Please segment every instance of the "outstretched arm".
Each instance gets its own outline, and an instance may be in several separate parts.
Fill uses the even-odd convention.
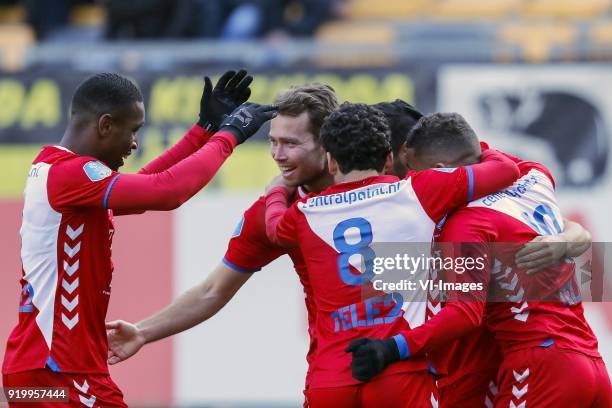
[[[520,177],[520,170],[516,163],[501,152],[494,149],[487,149],[482,152],[481,161],[482,162],[469,166],[473,175],[473,182],[468,192],[467,201],[475,200],[498,191],[510,185]]]
[[[149,210],[171,210],[178,207],[194,195],[210,181],[233,150],[236,145],[236,139],[229,132],[221,132],[213,136],[210,141],[195,153],[163,172],[152,174],[118,174],[108,187],[108,191],[103,206],[121,214],[128,214],[139,213]]]
[[[448,214],[467,203],[498,191],[509,186],[520,177],[520,173],[518,165],[504,154],[494,149],[486,149],[482,151],[481,162],[476,164],[454,168],[442,169],[435,168],[422,171],[407,173],[412,179],[413,187],[426,212],[433,221],[438,223]]]
[[[209,182],[233,150],[236,145],[243,142],[256,133],[259,128],[276,114],[276,108],[254,104],[244,103],[226,118],[219,132],[212,137],[209,142],[195,153],[163,172],[149,175],[135,174],[115,175],[108,185],[103,202],[103,206],[123,214],[137,213],[149,210],[171,210],[176,208],[193,196]]]
[[[237,72],[227,70],[221,77],[213,89],[210,77],[204,77],[204,86],[200,104],[199,120],[178,143],[155,159],[137,173],[141,174],[152,174],[164,171],[191,155],[203,146],[218,129],[225,116],[229,114],[241,104],[247,101],[251,92],[249,86],[253,79],[244,69]]]
[[[239,272],[221,263],[213,271],[206,280],[188,290],[161,311],[135,324],[119,320],[106,323],[109,348],[108,363],[112,365],[125,360],[138,352],[143,345],[171,336],[189,329],[209,319],[225,306],[252,275],[248,273]]]
[[[209,131],[196,124],[194,124],[184,136],[172,147],[153,160],[140,170],[137,174],[153,174],[163,172],[181,161],[197,151],[209,141],[212,135]]]
[[[209,141],[212,135],[206,130],[196,123],[183,137],[179,142],[142,168],[137,174],[142,175],[149,175],[163,172],[167,170],[189,156],[196,152]],[[139,211],[133,210],[126,212],[116,209],[112,215],[119,216],[131,214],[144,213],[144,209]]]

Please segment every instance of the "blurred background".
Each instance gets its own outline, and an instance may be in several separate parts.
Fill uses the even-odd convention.
[[[118,71],[137,81],[145,96],[147,123],[140,133],[140,149],[123,171],[135,171],[179,138],[197,118],[203,75],[219,76],[225,69],[246,67],[254,76],[252,101],[270,104],[279,90],[308,81],[331,83],[342,100],[370,103],[403,98],[425,112],[456,111],[465,116],[483,139],[495,146],[547,165],[556,176],[559,198],[566,215],[591,229],[595,241],[612,241],[612,180],[609,168],[612,118],[612,0],[102,0],[0,0],[0,348],[17,319],[21,194],[29,165],[42,145],[59,142],[66,124],[69,101],[77,84],[93,72]],[[145,347],[138,355],[110,371],[132,406],[300,407],[307,341],[303,296],[289,260],[282,258],[254,276],[224,310],[210,321],[180,336]],[[265,128],[255,141],[240,147],[202,194],[174,213],[156,213],[118,219],[113,253],[116,267],[109,318],[136,321],[161,308],[184,290],[203,279],[221,259],[234,226],[276,171],[268,151]],[[585,304],[589,320],[600,339],[600,350],[612,368],[612,305],[599,302]],[[610,299],[612,288],[598,283],[604,299]],[[586,279],[582,287],[588,295],[593,283]]]

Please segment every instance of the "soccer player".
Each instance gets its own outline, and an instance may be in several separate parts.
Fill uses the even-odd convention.
[[[165,309],[135,325],[122,321],[109,322],[109,364],[115,364],[132,356],[145,344],[176,334],[204,321],[216,314],[254,273],[288,251],[273,244],[267,239],[264,222],[265,201],[263,196],[245,212],[237,230],[241,232],[231,239],[223,261],[219,264],[205,281],[186,292]],[[319,131],[324,119],[339,106],[332,87],[320,84],[308,84],[291,88],[279,95],[274,104],[279,108],[279,115],[271,121],[270,137],[272,154],[288,184],[299,186],[296,195],[302,196],[309,192],[319,192],[333,183],[327,169],[324,151],[319,141]],[[383,109],[394,130],[392,141],[394,152],[398,152],[403,143],[405,134],[422,115],[405,102],[399,100],[391,103],[381,103],[376,106]],[[307,358],[310,368],[316,347],[313,306],[307,277],[299,251],[290,250],[289,253],[304,289],[308,315],[310,342]],[[405,175],[406,171],[400,168],[399,174]],[[309,375],[306,376],[306,389],[309,383]]]
[[[264,216],[265,200],[262,196],[244,214],[238,229],[239,233],[232,237],[222,263],[218,265],[205,281],[180,296],[170,305],[158,313],[135,324],[119,321],[109,322],[109,364],[115,364],[128,358],[137,352],[143,345],[186,330],[210,318],[222,308],[254,273],[285,253],[289,254],[303,286],[308,317],[308,331],[310,339],[310,346],[306,357],[310,372],[316,348],[316,338],[314,332],[314,307],[306,269],[299,251],[285,249],[270,242],[266,236]],[[272,156],[281,170],[287,184],[297,186],[296,198],[311,192],[317,193],[332,184],[333,180],[327,169],[324,150],[319,142],[319,130],[325,118],[338,107],[336,95],[331,87],[321,84],[306,84],[292,88],[280,94],[274,103],[278,108],[278,116],[271,121],[270,139]],[[407,103],[398,100],[390,103],[380,103],[375,106],[383,111],[392,129],[392,146],[395,156],[404,147],[405,135],[422,115]],[[395,168],[395,174],[406,175],[405,168],[398,159]],[[307,373],[305,389],[308,389],[310,377]]]
[[[237,233],[231,238],[223,260],[202,283],[190,289],[160,312],[135,324],[122,321],[114,321],[107,324],[109,340],[109,364],[115,364],[128,358],[137,352],[143,345],[189,329],[215,315],[234,295],[254,273],[284,254],[288,254],[291,258],[304,290],[308,318],[310,345],[306,358],[310,368],[316,350],[316,338],[314,334],[314,308],[306,269],[299,251],[287,250],[272,243],[267,238],[265,228],[265,197],[262,196],[246,210],[236,229]],[[271,153],[287,183],[298,188],[294,198],[303,196],[310,192],[319,192],[330,185],[333,180],[327,169],[324,151],[319,141],[319,130],[325,118],[339,106],[335,92],[329,85],[314,83],[290,88],[279,95],[274,102],[279,114],[271,121],[270,135]],[[305,389],[309,384],[309,377],[307,373]]]
[[[264,221],[264,198],[260,197],[245,213],[237,228],[238,234],[231,238],[224,259],[204,281],[177,298],[173,303],[158,313],[135,324],[122,321],[109,322],[109,363],[114,364],[124,360],[136,353],[144,344],[158,340],[186,330],[210,318],[224,306],[253,274],[287,251],[271,243],[266,236]],[[332,184],[333,180],[327,171],[324,153],[319,141],[319,130],[324,118],[337,108],[336,96],[332,88],[321,84],[308,84],[292,88],[280,94],[275,103],[279,110],[278,116],[272,120],[270,138],[273,158],[288,177],[287,183],[298,187],[298,195],[302,196],[309,192],[318,192]],[[394,155],[394,173],[403,177],[407,170],[399,159],[405,149],[405,136],[422,115],[406,102],[398,100],[374,105],[384,113],[391,128],[391,143]],[[304,288],[308,318],[310,342],[307,358],[310,368],[315,353],[316,339],[314,332],[314,307],[305,269],[299,251],[288,251]],[[309,375],[306,376],[306,389],[309,383]]]
[[[420,327],[400,334],[396,355],[388,352],[383,359],[379,354],[390,341],[375,339],[359,339],[355,347],[353,363],[370,377],[392,361],[415,357],[444,348],[451,379],[446,380],[441,391],[441,406],[492,405],[492,397],[487,401],[481,390],[489,384],[490,370],[499,366],[497,384],[491,383],[491,390],[495,395],[495,407],[546,407],[551,406],[610,407],[610,383],[605,366],[597,350],[597,341],[584,317],[575,279],[575,263],[567,261],[538,275],[528,274],[530,266],[524,262],[517,263],[515,253],[522,244],[540,235],[556,236],[565,228],[554,194],[554,179],[542,164],[515,159],[522,175],[511,188],[474,201],[451,215],[442,226],[440,241],[458,244],[442,247],[444,254],[483,260],[483,268],[476,268],[473,272],[460,274],[452,272],[445,278],[459,283],[483,283],[483,289],[464,294],[460,291],[450,293],[450,299],[438,314]],[[466,132],[458,126],[459,118],[449,118],[434,114],[421,120],[411,134],[410,167],[427,168],[440,163],[452,165],[452,152],[467,145],[461,135]],[[495,356],[489,334],[481,330],[466,335],[484,323],[495,337],[501,351],[501,356]],[[576,256],[584,252],[584,245],[569,245],[568,254]],[[480,394],[462,384],[463,380],[479,389]],[[479,400],[470,400],[465,396],[481,395]],[[495,301],[486,304],[487,295]],[[451,341],[465,335],[457,343]],[[507,243],[489,245],[493,242]]]
[[[321,130],[321,141],[327,153],[329,171],[337,184],[316,195],[310,194],[287,208],[291,194],[284,186],[272,186],[266,198],[266,226],[269,239],[290,248],[299,248],[305,261],[317,311],[316,321],[317,352],[307,399],[312,407],[373,407],[418,406],[429,399],[434,384],[425,358],[405,360],[390,367],[373,381],[363,384],[351,376],[350,357],[345,351],[352,339],[365,336],[384,338],[392,333],[418,326],[425,318],[425,307],[423,303],[404,304],[400,294],[396,292],[386,294],[372,290],[369,285],[373,276],[372,263],[375,254],[370,245],[380,242],[430,242],[435,226],[449,212],[476,197],[480,197],[509,184],[518,177],[518,169],[515,163],[492,149],[480,153],[468,157],[472,165],[447,171],[410,172],[405,179],[382,175],[383,169],[391,165],[392,157],[388,126],[383,113],[367,105],[346,103],[327,118]],[[362,257],[361,271],[350,261],[354,254]],[[465,149],[454,152],[461,158],[466,153]],[[478,139],[470,140],[479,149]],[[395,348],[395,340],[391,339],[390,349]],[[364,300],[363,291],[371,296]]]
[[[45,386],[70,388],[70,405],[125,407],[121,391],[110,379],[106,362],[108,350],[104,321],[109,300],[112,274],[111,243],[114,231],[112,217],[149,210],[170,210],[179,206],[206,185],[235,147],[253,135],[263,123],[274,116],[275,108],[244,103],[250,94],[249,85],[252,79],[243,71],[237,73],[230,71],[221,78],[213,91],[211,81],[206,77],[198,124],[173,148],[148,165],[139,174],[121,174],[117,171],[136,146],[136,134],[144,122],[143,96],[133,83],[120,75],[107,73],[94,75],[79,85],[73,97],[68,127],[59,145],[44,147],[33,163],[26,182],[21,237],[22,274],[18,324],[8,339],[2,372],[4,387]],[[193,154],[185,155],[189,144],[200,147]]]

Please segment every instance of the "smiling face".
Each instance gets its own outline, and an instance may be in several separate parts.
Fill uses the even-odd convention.
[[[124,165],[124,160],[138,147],[137,140],[137,132],[144,125],[145,111],[143,102],[134,102],[120,114],[116,115],[106,114],[99,118],[99,131],[102,141],[102,151],[99,158],[109,166],[113,170],[117,171],[120,167]]]
[[[322,180],[330,177],[327,171],[325,151],[310,130],[309,117],[306,111],[297,116],[292,116],[280,114],[272,120],[269,137],[272,157],[276,162],[283,177],[288,184],[295,186],[306,186],[318,184]]]

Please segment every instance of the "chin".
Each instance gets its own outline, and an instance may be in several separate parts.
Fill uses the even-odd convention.
[[[283,179],[288,186],[293,187],[297,187],[303,185],[305,181],[300,178],[296,177],[288,177],[290,178],[283,177]]]
[[[285,180],[287,186],[292,187],[297,187],[301,186],[305,184],[305,182],[297,180]]]

